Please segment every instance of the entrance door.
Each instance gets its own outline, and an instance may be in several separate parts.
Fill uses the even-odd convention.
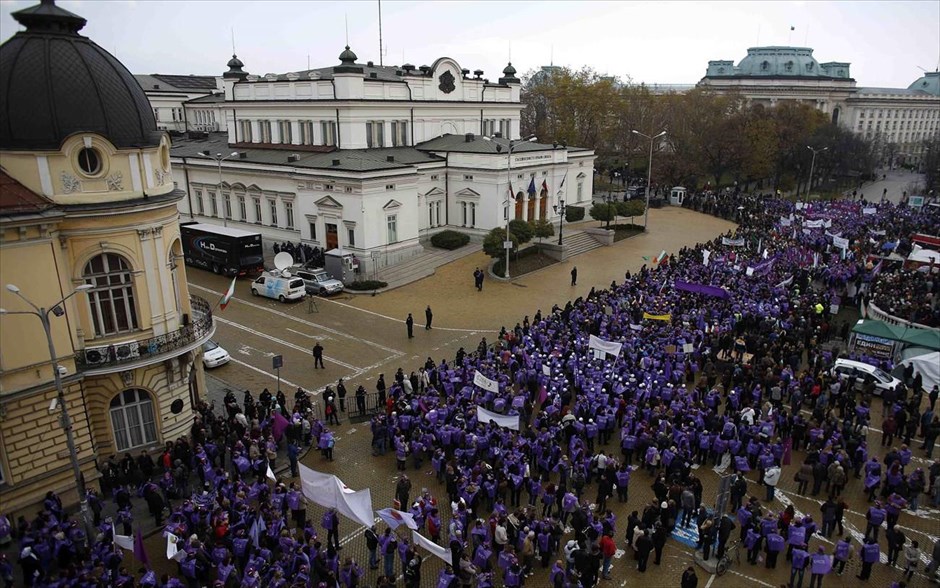
[[[517,195],[515,205],[515,214],[514,219],[522,219],[523,213],[523,198],[520,191],[519,195]]]
[[[528,213],[527,220],[535,220],[536,201],[534,197],[531,197],[528,202],[528,210],[527,215]]]
[[[547,207],[547,200],[548,202],[547,192],[543,190],[539,200],[540,215],[539,216],[540,219],[546,219]]]
[[[338,228],[336,224],[325,223],[326,235],[326,249],[327,251],[338,248]]]

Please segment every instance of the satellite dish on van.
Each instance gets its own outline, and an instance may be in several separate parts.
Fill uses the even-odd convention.
[[[277,270],[282,271],[286,269],[291,267],[294,263],[293,258],[290,253],[282,251],[275,255],[274,259],[274,263]]]

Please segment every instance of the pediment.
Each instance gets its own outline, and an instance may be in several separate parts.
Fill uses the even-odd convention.
[[[399,208],[403,205],[399,201],[392,199],[387,202],[383,207],[383,210],[390,210]]]
[[[342,209],[342,204],[337,201],[333,198],[328,195],[315,202],[316,205],[321,208],[331,208]]]
[[[467,198],[480,198],[480,194],[472,189],[468,188],[464,188],[455,194],[456,197]]]
[[[438,187],[434,187],[429,191],[425,194],[425,197],[429,197],[442,196],[445,194],[443,190],[442,189]]]

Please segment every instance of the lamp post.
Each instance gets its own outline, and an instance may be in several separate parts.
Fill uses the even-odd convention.
[[[563,245],[563,225],[567,208],[564,199],[559,199],[559,204],[552,207],[555,213],[560,215],[559,234],[559,238],[558,245],[561,246]]]
[[[7,283],[6,289],[26,302],[34,310],[30,311],[8,311],[0,308],[0,315],[6,315],[27,314],[37,316],[41,321],[47,342],[53,370],[54,382],[57,394],[57,402],[60,413],[60,423],[66,434],[66,440],[80,505],[85,532],[85,542],[87,546],[92,530],[88,515],[88,506],[86,490],[79,464],[72,429],[72,422],[68,413],[62,382],[62,373],[66,370],[59,365],[52,336],[49,315],[50,311],[58,317],[66,312],[59,306],[78,292],[83,292],[94,288],[89,284],[83,284],[47,309],[38,307],[22,294],[17,286]]]
[[[218,186],[219,184],[218,193],[221,198],[222,196],[222,162],[233,157],[238,157],[238,152],[233,152],[228,155],[224,156],[220,152],[215,154],[215,156],[211,155],[208,151],[201,151],[199,155],[217,162],[219,179]],[[225,207],[225,202],[223,202],[223,209],[222,213],[223,219],[223,226],[227,227],[227,218],[229,209]],[[232,205],[229,201],[229,207]]]
[[[813,178],[814,170],[815,159],[817,154],[827,150],[828,146],[817,150],[810,146],[807,146],[807,149],[811,150],[813,154],[811,164],[811,166],[806,196],[808,197],[810,192],[812,188],[812,182]]]
[[[511,196],[507,199],[506,216],[506,239],[505,243],[510,245],[505,247],[506,251],[506,258],[504,270],[504,279],[510,280],[509,263],[511,248],[511,242],[509,225],[510,221],[509,207],[514,201],[514,196],[511,189],[511,156],[515,149],[520,143],[536,141],[536,137],[533,135],[520,140],[514,140],[510,139],[508,142],[507,157],[507,172],[508,188]],[[502,145],[497,142],[496,147],[497,153],[502,153]],[[491,137],[483,136],[482,139],[489,142],[493,141]]]
[[[607,203],[607,217],[608,215],[607,221],[606,230],[610,230],[611,211],[610,207],[613,197],[609,192],[605,199]]]
[[[648,180],[646,190],[646,200],[644,224],[644,231],[647,230],[650,199],[651,173],[654,140],[667,134],[665,130],[654,136],[649,136],[634,129],[630,132],[641,136],[650,140],[648,172]]]

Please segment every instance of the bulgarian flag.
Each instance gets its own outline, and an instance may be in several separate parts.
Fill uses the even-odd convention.
[[[660,254],[653,259],[653,261],[654,265],[658,265],[662,264],[665,260],[667,256],[666,250],[662,250]]]
[[[232,281],[229,287],[226,292],[222,297],[219,304],[220,309],[224,311],[229,302],[234,295],[235,291],[235,287],[237,276],[233,277]]]

